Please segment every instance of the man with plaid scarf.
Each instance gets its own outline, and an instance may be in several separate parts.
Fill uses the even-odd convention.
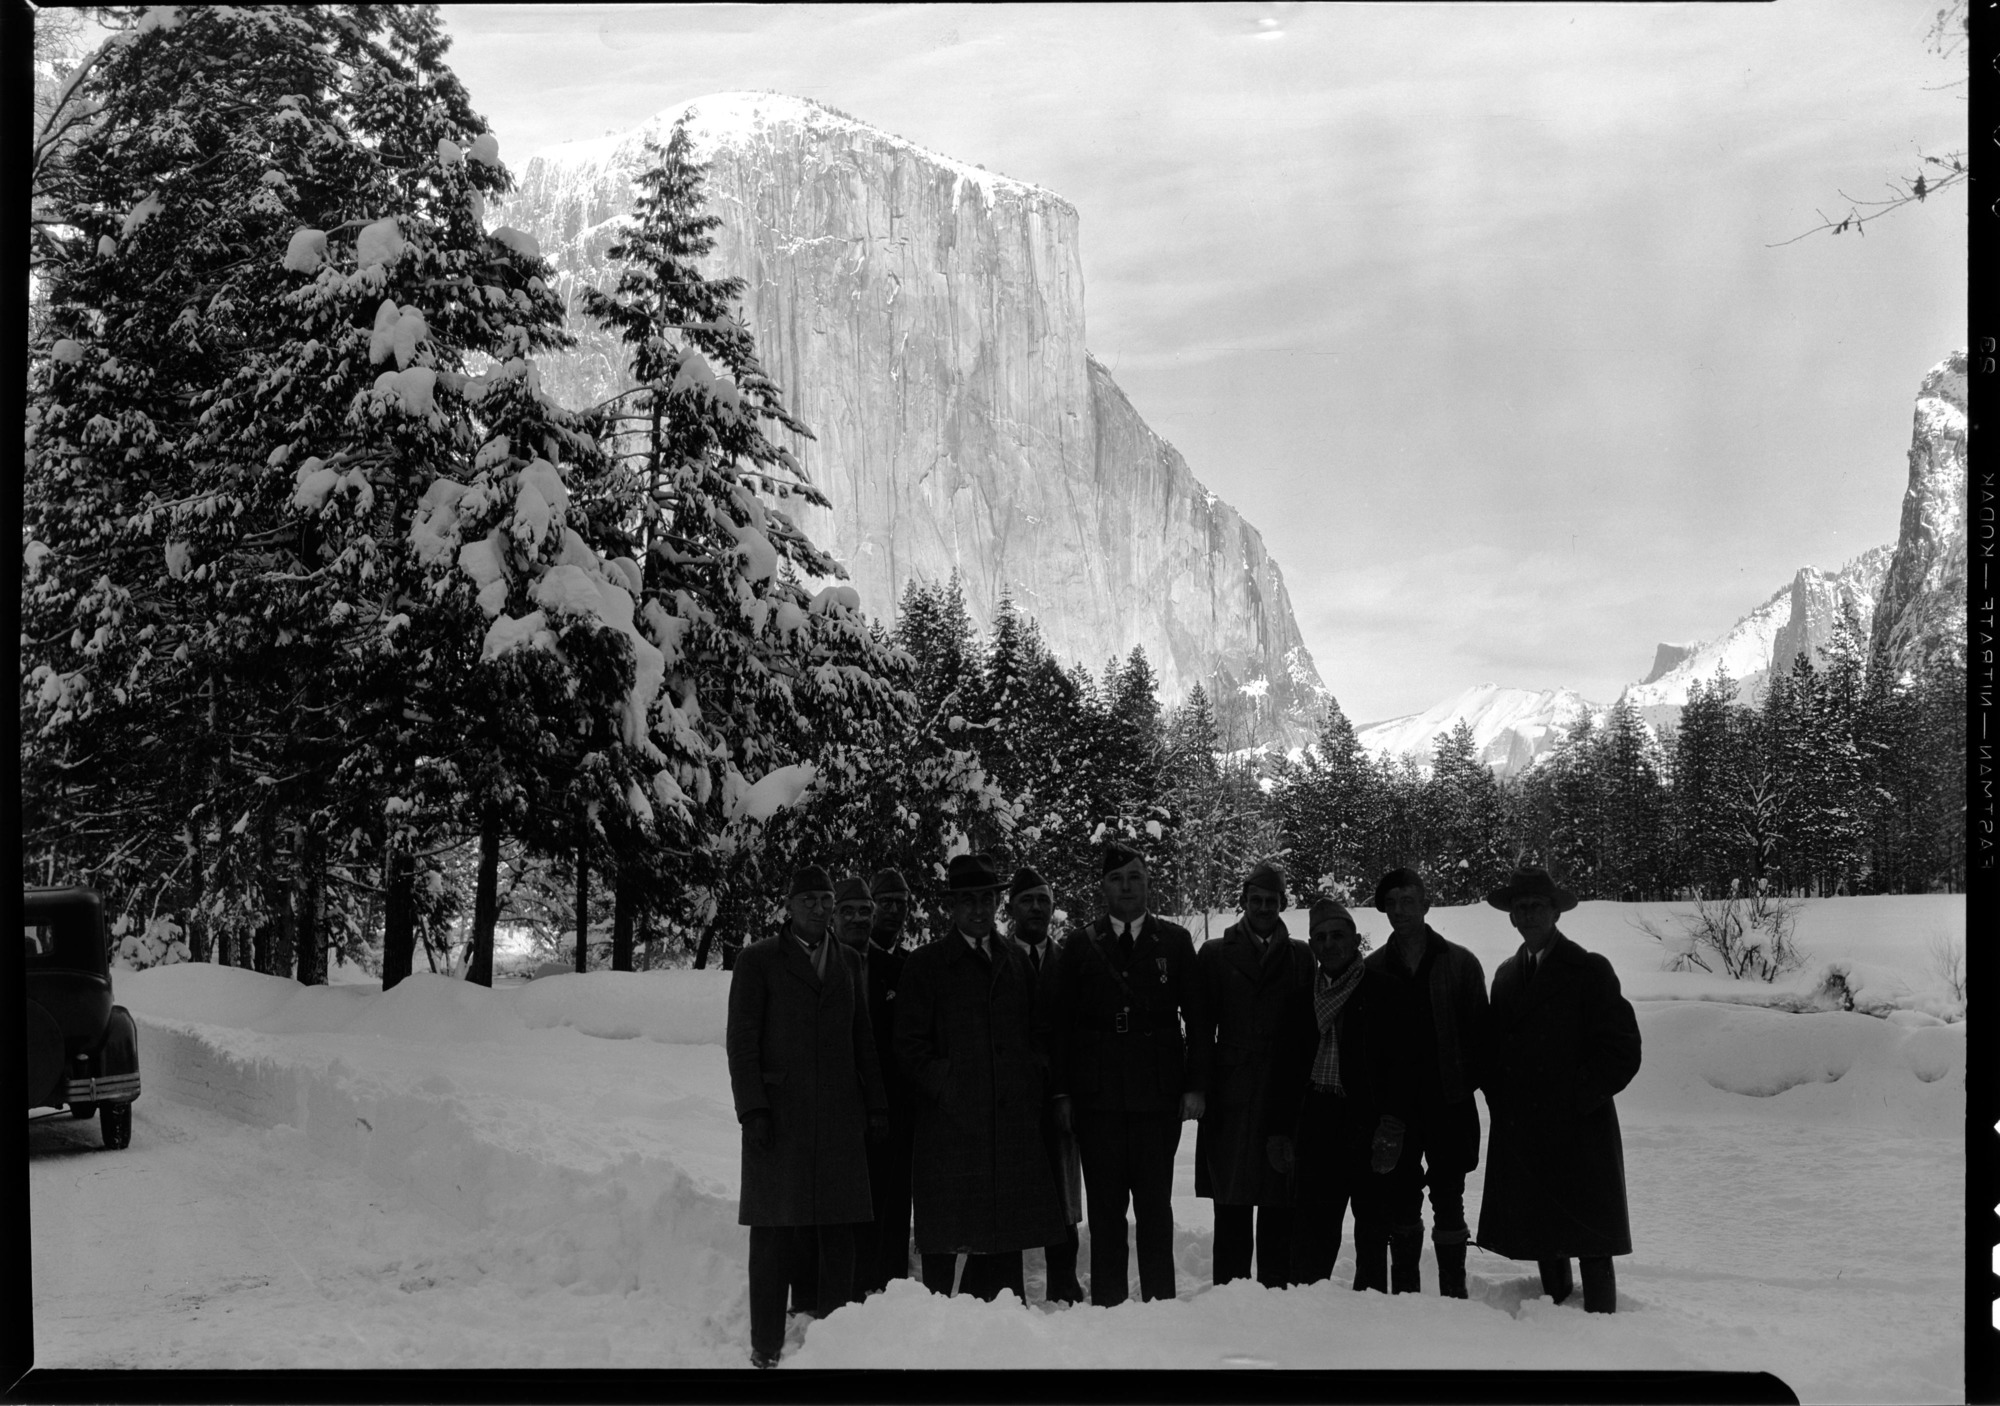
[[[1292,1281],[1304,1285],[1329,1278],[1342,1241],[1342,1224],[1351,1198],[1356,1212],[1356,1288],[1388,1292],[1388,1229],[1382,1197],[1383,1175],[1399,1161],[1404,1125],[1401,1115],[1407,1094],[1396,1062],[1385,1045],[1381,981],[1359,958],[1363,943],[1348,909],[1333,899],[1321,898],[1310,909],[1309,945],[1314,961],[1313,980],[1296,1000],[1281,1037],[1273,1078],[1267,1150],[1273,1167],[1292,1176],[1294,1197]]]

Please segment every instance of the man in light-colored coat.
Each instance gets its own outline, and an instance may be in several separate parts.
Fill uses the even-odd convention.
[[[744,947],[733,967],[725,1038],[732,1090],[743,1137],[739,1223],[750,1227],[749,1261],[752,1361],[760,1367],[774,1366],[783,1343],[785,1301],[797,1260],[806,1253],[817,1256],[817,1313],[828,1313],[852,1297],[854,1226],[873,1217],[865,1144],[887,1126],[887,1106],[857,960],[828,931],[834,907],[833,884],[816,865],[793,875],[784,932]]]

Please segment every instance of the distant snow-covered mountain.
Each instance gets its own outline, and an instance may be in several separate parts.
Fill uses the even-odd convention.
[[[1554,749],[1565,731],[1585,714],[1599,721],[1607,710],[1568,689],[1530,690],[1487,684],[1478,685],[1421,713],[1357,726],[1356,739],[1366,751],[1387,758],[1409,753],[1427,765],[1439,739],[1463,721],[1470,724],[1479,755],[1501,778],[1517,774]]]

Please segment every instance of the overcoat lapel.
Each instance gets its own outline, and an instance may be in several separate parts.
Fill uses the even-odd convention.
[[[822,993],[823,983],[814,969],[811,958],[807,956],[801,942],[787,929],[780,938],[781,961],[784,969],[805,983],[807,987],[817,995]],[[833,940],[829,937],[823,937],[822,941]]]
[[[1525,960],[1521,971],[1524,987],[1518,1010],[1517,1020],[1524,1020],[1556,996],[1562,988],[1568,985],[1567,976],[1574,947],[1558,930],[1540,961],[1532,977],[1528,977]]]

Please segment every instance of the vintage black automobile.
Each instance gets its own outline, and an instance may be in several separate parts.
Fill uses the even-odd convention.
[[[68,1109],[75,1119],[98,1115],[103,1147],[119,1150],[130,1145],[133,1103],[140,1093],[136,1025],[125,1008],[113,1004],[103,903],[97,892],[79,888],[27,888],[23,900],[26,953],[26,1055],[29,1108]]]

